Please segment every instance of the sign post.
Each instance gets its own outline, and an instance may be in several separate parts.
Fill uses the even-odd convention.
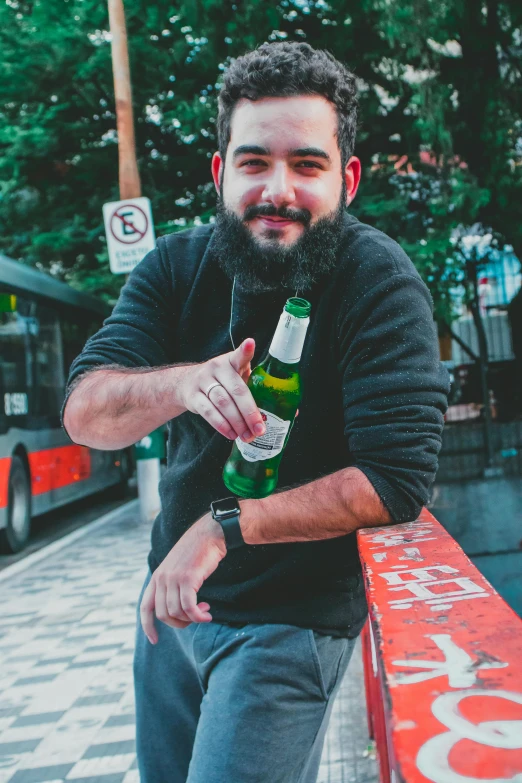
[[[127,35],[123,0],[108,0],[108,5],[111,39],[111,46],[118,139],[119,169],[119,181],[120,199],[136,198],[141,196],[141,186],[136,156],[132,99],[132,91],[128,51]]]
[[[103,212],[111,272],[115,274],[129,273],[155,245],[155,237],[150,200],[143,197],[114,202],[109,202],[103,205]]]
[[[111,37],[111,46],[118,139],[120,201],[104,204],[103,211],[111,269],[114,274],[128,274],[155,245],[155,241],[150,200],[141,196],[141,185],[136,155],[131,84],[127,37],[123,0],[108,0],[108,7]],[[144,521],[154,518],[161,508],[158,489],[160,470],[159,457],[152,457],[144,460],[138,458],[137,477],[141,514]],[[147,467],[140,468],[140,463]]]
[[[144,437],[135,446],[135,453],[137,468],[137,475],[141,518],[145,521],[153,521],[160,509],[160,501],[158,489],[160,477],[160,459],[165,456],[165,441],[163,428],[158,428],[149,435]]]

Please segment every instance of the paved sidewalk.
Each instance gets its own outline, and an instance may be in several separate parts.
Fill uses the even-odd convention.
[[[2,601],[0,616],[0,783],[124,783],[140,783],[135,758],[132,670],[136,602],[145,575],[150,529],[138,521],[136,500],[112,513],[107,523],[87,531],[84,536],[17,573],[8,569],[1,583]],[[374,783],[377,779],[375,762],[368,753],[360,648],[358,644],[334,708],[318,783]]]

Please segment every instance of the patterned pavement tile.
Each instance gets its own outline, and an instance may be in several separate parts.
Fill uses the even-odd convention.
[[[25,727],[30,726],[38,726],[50,723],[56,723],[65,714],[63,711],[53,712],[26,715],[19,717],[11,724],[11,728]]]
[[[60,765],[18,770],[9,781],[9,783],[39,783],[59,781],[63,780],[71,768],[71,764],[62,764]]]
[[[125,773],[129,770],[134,758],[134,753],[123,755],[99,757],[87,759],[83,759],[76,763],[67,775],[67,780],[75,780],[79,778],[87,778],[96,776],[107,775],[111,773]]]
[[[115,742],[109,742],[98,744],[94,744],[89,747],[83,755],[83,759],[89,759],[107,757],[114,757],[118,755],[129,754],[135,754],[135,740],[133,739],[126,740]]]
[[[97,775],[93,777],[79,778],[75,778],[75,783],[122,783],[125,779],[125,773],[118,773],[114,774],[105,774]]]
[[[106,721],[93,740],[97,747],[102,744],[107,744],[114,745],[114,743],[123,742],[134,742],[135,738],[135,727],[134,716],[132,716],[132,721],[125,725],[115,726],[107,726],[107,721]],[[128,752],[126,751],[120,750],[120,752]]]
[[[12,687],[18,687],[24,685],[29,685],[33,686],[40,683],[45,682],[49,682],[55,679],[56,675],[52,674],[53,675],[40,675],[22,678],[19,679],[14,682]]]
[[[128,714],[114,715],[108,718],[104,725],[107,729],[125,726],[130,726],[134,727],[135,721],[135,716],[133,712]]]
[[[41,738],[36,738],[34,739],[30,739],[14,741],[4,741],[0,742],[0,757],[20,754],[34,751],[39,744],[40,744]]]
[[[45,724],[25,726],[15,726],[12,724],[2,732],[2,741],[0,747],[0,755],[10,754],[10,750],[4,751],[1,748],[12,743],[23,743],[27,741],[41,741],[50,730],[51,724]],[[34,748],[25,749],[20,752],[28,752],[34,750]]]

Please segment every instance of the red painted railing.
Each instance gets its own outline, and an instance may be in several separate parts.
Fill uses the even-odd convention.
[[[463,553],[455,541],[426,509],[414,523],[358,530],[358,545],[364,573],[370,616],[362,635],[369,731],[376,743],[382,783],[485,783],[522,782],[522,622]]]

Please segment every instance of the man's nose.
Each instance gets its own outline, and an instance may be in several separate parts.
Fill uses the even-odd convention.
[[[291,203],[295,201],[295,194],[290,174],[287,170],[285,166],[276,166],[270,174],[263,191],[262,197],[263,201],[271,202],[277,208]]]

